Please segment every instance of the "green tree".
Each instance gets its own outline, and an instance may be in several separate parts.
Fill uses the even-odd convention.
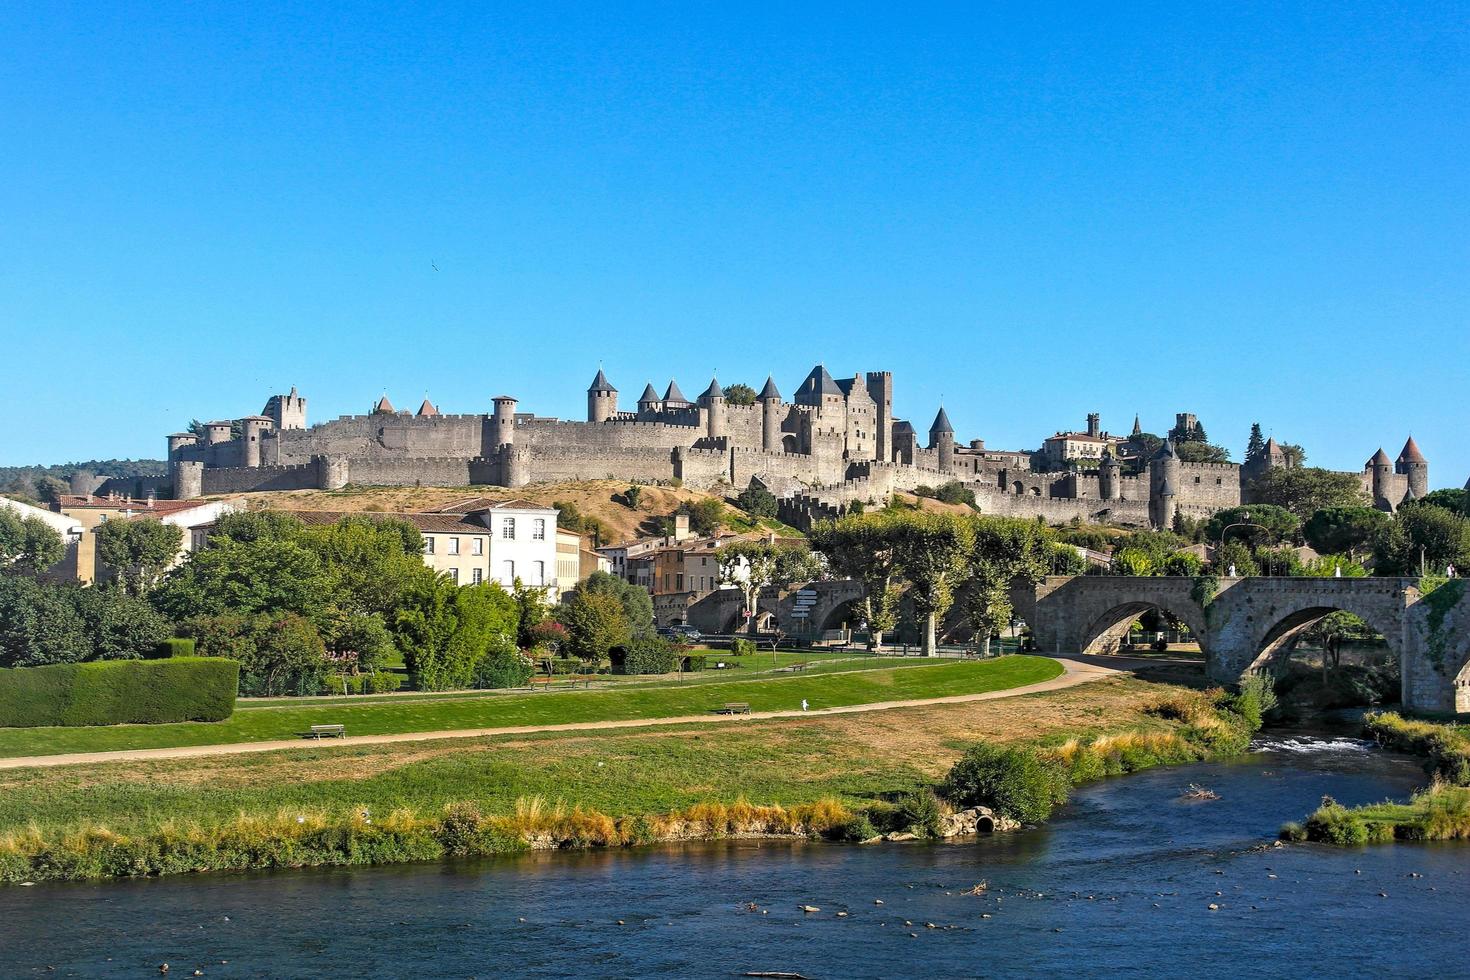
[[[593,594],[605,594],[614,597],[622,606],[631,635],[636,637],[653,635],[654,623],[652,599],[647,589],[604,571],[595,571],[579,587],[578,591]]]
[[[923,621],[923,655],[934,656],[938,621],[953,603],[956,586],[963,581],[972,544],[972,530],[968,522],[947,514],[914,512],[903,515],[898,527],[895,548],[896,561],[910,587],[910,596],[916,611]]]
[[[477,668],[494,643],[514,643],[518,628],[519,611],[515,599],[495,582],[458,587],[442,575],[430,581],[414,583],[391,628],[416,687],[422,690],[443,690],[469,687],[474,682]]]
[[[518,626],[516,643],[519,648],[529,649],[537,645],[538,639],[534,634],[536,629],[550,618],[550,605],[547,598],[546,589],[539,587],[529,587],[516,580],[512,594],[518,608]],[[651,618],[651,599],[649,607]]]
[[[1140,577],[1153,575],[1155,567],[1153,560],[1147,552],[1140,548],[1134,547],[1122,547],[1115,551],[1112,557],[1112,572],[1117,575]]]
[[[1255,462],[1264,454],[1265,446],[1265,441],[1260,423],[1256,422],[1252,424],[1244,457],[1245,462],[1250,463]]]
[[[220,655],[216,650],[224,650],[241,664],[240,693],[249,696],[311,695],[318,693],[328,666],[323,642],[315,626],[305,618],[293,613],[284,613],[276,615],[232,616],[204,619],[213,629],[196,639],[198,646],[212,655]]]
[[[344,673],[354,675],[375,673],[386,665],[395,650],[394,640],[381,615],[377,613],[349,612],[334,608],[324,616],[324,622],[320,630],[328,658]]]
[[[1392,520],[1388,514],[1367,506],[1326,507],[1315,512],[1303,526],[1303,535],[1307,543],[1320,553],[1357,555],[1370,550],[1374,542],[1386,532]]]
[[[593,539],[594,547],[600,547],[611,540],[611,534],[606,525],[595,516],[584,514],[575,503],[568,501],[555,501],[552,506],[558,511],[557,527],[588,535]]]
[[[1279,506],[1292,512],[1301,520],[1306,520],[1319,510],[1367,505],[1368,499],[1358,475],[1310,467],[1268,469],[1251,484],[1251,498],[1261,504]]]
[[[625,645],[631,641],[632,635],[624,608],[615,596],[605,592],[588,592],[580,589],[563,601],[558,611],[558,619],[566,630],[567,636],[564,645],[565,651],[593,666],[604,660],[613,647]]]
[[[1368,573],[1365,566],[1348,556],[1329,554],[1320,556],[1304,564],[1298,573],[1310,577],[1330,578],[1334,577],[1355,578],[1366,577]]]
[[[315,619],[329,606],[333,593],[333,579],[315,552],[294,541],[268,538],[246,543],[217,539],[212,547],[192,553],[184,563],[172,571],[151,594],[155,607],[176,621],[226,614],[293,613]]]
[[[123,587],[134,594],[142,594],[154,586],[163,572],[177,557],[182,547],[183,529],[151,518],[107,520],[94,529],[97,557],[116,573]]]
[[[1229,540],[1215,548],[1212,564],[1212,569],[1216,575],[1223,576],[1229,575],[1233,567],[1235,575],[1242,577],[1260,575],[1260,568],[1256,561],[1252,550],[1248,545],[1232,536]]]
[[[758,633],[757,605],[760,593],[767,587],[783,588],[795,582],[815,578],[820,572],[820,565],[807,549],[761,541],[735,541],[721,547],[717,553],[721,582],[734,585],[741,591],[748,633]]]
[[[702,537],[712,537],[725,527],[725,505],[720,501],[713,498],[704,498],[697,501],[687,502],[680,505],[676,513],[688,514],[691,530],[695,534]]]
[[[750,485],[737,496],[735,503],[738,508],[754,517],[769,518],[774,518],[777,513],[778,506],[776,497],[768,490],[760,486]]]
[[[757,399],[757,393],[755,389],[743,383],[738,383],[723,388],[726,404],[736,406],[749,406],[754,405]]]
[[[299,544],[315,553],[324,571],[331,580],[331,602],[354,613],[379,613],[386,620],[396,613],[400,597],[435,574],[424,565],[422,537],[417,529],[406,521],[353,515],[330,525],[306,527],[296,539]]]
[[[1229,463],[1230,455],[1227,448],[1200,441],[1185,441],[1176,443],[1175,448],[1176,454],[1183,463]]]
[[[1294,513],[1283,507],[1264,503],[1230,508],[1215,513],[1205,527],[1206,540],[1218,543],[1228,527],[1228,538],[1232,541],[1243,541],[1253,546],[1274,544],[1295,539],[1300,529],[1301,520]]]
[[[991,640],[1008,626],[1012,617],[1011,586],[1018,581],[1033,585],[1047,575],[1052,559],[1052,539],[1045,526],[1035,521],[1022,519],[975,516],[969,519],[970,531],[968,538],[966,610],[975,633],[977,648],[989,656]]]
[[[1286,466],[1292,468],[1298,468],[1303,466],[1307,457],[1305,449],[1298,444],[1282,443],[1278,446]]]
[[[637,510],[642,496],[643,488],[638,484],[634,483],[629,486],[624,493],[624,502],[630,509]]]
[[[24,667],[84,661],[91,658],[94,646],[85,623],[76,611],[73,593],[79,591],[75,586],[61,587],[23,576],[0,575],[0,667]]]
[[[1446,488],[1432,491],[1423,497],[1420,502],[1427,505],[1440,507],[1462,516],[1470,516],[1470,490],[1458,488]]]
[[[252,543],[263,539],[296,540],[304,535],[305,526],[299,518],[287,512],[271,509],[230,511],[219,516],[210,534],[211,541],[225,539],[244,544]]]
[[[73,604],[93,647],[87,659],[101,660],[138,659],[154,656],[158,646],[171,634],[171,624],[145,600],[120,589],[89,588],[71,590]]]
[[[54,565],[65,557],[66,547],[59,533],[38,517],[31,516],[23,517],[9,507],[0,506],[0,569],[31,573],[40,572]]]
[[[1386,532],[1375,545],[1376,572],[1383,574],[1418,575],[1422,571],[1442,575],[1450,564],[1459,571],[1470,570],[1470,520],[1440,507],[1411,501],[1400,507]]]
[[[1152,574],[1152,569],[1163,566],[1170,556],[1184,547],[1187,543],[1181,536],[1171,531],[1159,530],[1138,530],[1114,540],[1114,554],[1124,550],[1131,550],[1142,554],[1147,560],[1149,570],[1140,574]]]
[[[1182,577],[1196,577],[1202,573],[1204,566],[1204,561],[1193,552],[1181,550],[1169,555],[1159,570],[1160,575]]]
[[[869,628],[873,650],[881,647],[884,634],[896,627],[901,591],[895,580],[900,574],[897,559],[897,547],[902,519],[890,510],[841,517],[834,521],[820,521],[809,534],[812,547],[823,555],[834,575],[860,582],[863,592],[859,608]]]

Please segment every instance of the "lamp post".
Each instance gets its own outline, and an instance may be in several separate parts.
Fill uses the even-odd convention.
[[[1234,528],[1239,527],[1251,527],[1266,531],[1270,529],[1249,520],[1249,512],[1244,512],[1241,514],[1242,520],[1230,524],[1222,529],[1219,545],[1222,549],[1229,531]]]

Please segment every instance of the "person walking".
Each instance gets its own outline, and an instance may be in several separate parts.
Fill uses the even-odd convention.
[[[808,703],[807,699],[803,698],[801,704],[801,710],[804,712],[808,710]]]

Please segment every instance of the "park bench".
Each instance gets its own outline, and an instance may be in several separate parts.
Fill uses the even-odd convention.
[[[324,737],[345,737],[345,725],[341,724],[323,724],[319,725],[311,725],[308,733],[303,733],[305,737],[320,739]]]
[[[750,714],[750,707],[748,703],[740,702],[729,702],[714,710],[718,714],[727,715]]]

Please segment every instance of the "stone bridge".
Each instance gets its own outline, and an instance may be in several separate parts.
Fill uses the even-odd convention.
[[[1188,625],[1200,644],[1211,680],[1233,684],[1248,674],[1280,669],[1303,632],[1327,615],[1338,610],[1354,614],[1383,636],[1402,666],[1402,702],[1408,709],[1433,712],[1470,711],[1470,598],[1464,579],[1452,580],[1427,597],[1420,592],[1417,579],[1270,577],[1221,578],[1213,596],[1204,593],[1201,581],[1189,577],[1053,576],[1036,585],[1031,609],[1023,610],[1042,652],[1106,653],[1116,651],[1133,620],[1153,607]]]

